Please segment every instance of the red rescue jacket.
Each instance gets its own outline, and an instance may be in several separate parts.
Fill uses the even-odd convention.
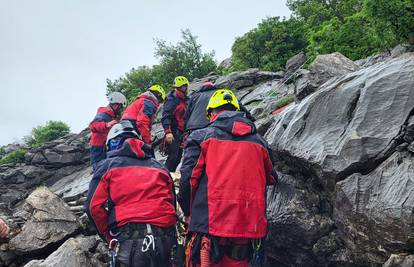
[[[158,108],[159,104],[157,99],[151,92],[147,91],[137,97],[135,101],[127,107],[123,114],[122,119],[131,120],[136,123],[136,127],[140,134],[141,134],[142,138],[145,143],[150,144],[151,142],[151,131],[152,123]]]
[[[178,201],[186,216],[191,216],[189,231],[224,237],[260,238],[265,236],[267,230],[266,207],[266,185],[275,184],[277,176],[273,169],[271,160],[272,156],[267,143],[256,131],[254,124],[244,116],[243,112],[236,112],[226,111],[219,114],[217,118],[206,127],[195,131],[190,134],[185,150],[181,173],[180,190],[178,196]]]
[[[112,238],[109,231],[121,227],[129,222],[146,223],[161,227],[168,227],[174,225],[176,221],[174,188],[172,179],[167,169],[160,163],[153,158],[153,152],[150,146],[146,145],[139,139],[131,138],[125,141],[121,148],[107,153],[107,158],[99,163],[90,184],[87,199],[85,203],[85,209],[89,218],[95,225],[97,230],[101,237],[108,241]],[[108,211],[106,208],[108,204]]]
[[[96,115],[92,122],[90,123],[89,127],[91,131],[91,137],[90,142],[91,146],[101,147],[105,145],[108,133],[109,133],[110,129],[111,128],[106,127],[106,123],[116,119],[116,116],[113,110],[109,107],[99,107]]]

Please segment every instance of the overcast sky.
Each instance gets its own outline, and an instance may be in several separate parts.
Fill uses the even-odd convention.
[[[179,0],[173,1],[149,0],[145,1],[105,0],[0,0],[0,86],[1,98],[0,112],[2,120],[0,124],[0,145],[17,141],[29,133],[33,127],[43,124],[49,120],[61,120],[67,123],[73,132],[78,132],[86,127],[95,114],[97,107],[106,105],[105,90],[106,78],[115,79],[136,66],[157,64],[154,55],[154,38],[159,38],[175,44],[180,38],[180,29],[189,28],[199,39],[204,51],[215,50],[217,62],[231,56],[231,46],[235,38],[242,35],[256,26],[260,21],[268,16],[290,17],[290,12],[285,5],[286,0],[258,0],[254,1],[242,0]]]

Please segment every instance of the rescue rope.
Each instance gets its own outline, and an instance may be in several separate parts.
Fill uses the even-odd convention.
[[[210,255],[211,245],[211,241],[208,237],[204,236],[203,236],[201,240],[200,259],[200,267],[210,267]]]

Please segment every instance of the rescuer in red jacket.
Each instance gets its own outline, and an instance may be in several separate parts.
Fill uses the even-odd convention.
[[[134,125],[135,129],[141,136],[143,141],[147,144],[151,144],[151,131],[152,123],[155,117],[159,104],[159,103],[164,102],[166,98],[166,94],[163,88],[159,85],[152,85],[148,90],[148,91],[138,96],[136,100],[131,104],[127,107],[122,116],[122,120],[129,120]]]
[[[169,266],[171,248],[176,241],[175,236],[175,225],[176,221],[175,206],[175,196],[173,182],[167,169],[154,158],[152,148],[140,140],[132,125],[129,121],[123,121],[114,126],[108,135],[107,145],[108,149],[107,158],[99,163],[90,184],[87,199],[85,205],[85,209],[90,220],[95,226],[100,236],[109,244],[113,244],[115,239],[119,246],[117,261],[123,266],[148,267],[146,266],[162,267]]]
[[[112,92],[108,97],[109,105],[105,107],[99,107],[96,115],[92,121],[89,126],[91,133],[90,146],[91,144],[91,151],[90,156],[93,169],[95,170],[96,164],[100,161],[105,158],[105,144],[107,137],[108,133],[114,124],[115,125],[117,122],[117,118],[120,114],[127,101],[125,97],[122,93],[118,92]]]
[[[189,137],[184,152],[184,157],[181,169],[181,177],[178,201],[185,215],[189,220],[189,242],[187,246],[187,261],[189,266],[242,267],[248,267],[248,261],[253,254],[252,243],[258,244],[267,233],[266,204],[266,186],[275,184],[277,176],[272,167],[272,155],[267,143],[256,131],[254,124],[241,113],[239,104],[234,94],[230,90],[222,89],[216,91],[212,96],[207,107],[207,114],[210,122],[206,127],[192,132]]]

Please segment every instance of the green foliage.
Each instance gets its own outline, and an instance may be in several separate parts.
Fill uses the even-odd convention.
[[[338,18],[334,18],[329,21],[324,23],[322,27],[319,31],[310,31],[309,38],[310,39],[308,49],[311,55],[331,53],[335,51],[338,51],[353,60],[356,60],[370,55],[383,50],[383,41],[379,39],[375,32],[375,30],[370,23],[369,19],[361,13],[356,13],[356,14],[346,18],[344,22],[340,22]]]
[[[186,30],[182,30],[182,40],[176,45],[168,44],[163,40],[156,40],[156,45],[155,56],[160,59],[160,64],[168,82],[172,82],[175,77],[179,75],[184,75],[189,79],[200,78],[211,72],[216,70],[217,66],[214,60],[214,52],[207,53],[203,53],[201,49],[201,45],[197,43],[197,37],[192,34],[187,28]]]
[[[217,69],[216,63],[214,59],[214,52],[206,53],[202,52],[201,45],[197,42],[197,38],[188,29],[182,31],[182,40],[175,45],[169,44],[163,40],[155,40],[155,55],[160,61],[160,63],[151,67],[145,66],[141,66],[137,68],[133,68],[122,77],[113,81],[107,78],[107,93],[118,91],[122,93],[127,97],[129,102],[132,102],[139,94],[143,92],[149,87],[154,84],[160,84],[166,89],[170,88],[176,76],[183,75],[187,77],[190,81],[195,78],[200,78]]]
[[[334,1],[318,0],[288,0],[288,6],[293,12],[296,18],[303,20],[306,26],[306,36],[309,42],[307,49],[308,53],[314,55],[325,53],[340,52],[346,56],[354,60],[363,58],[406,41],[411,38],[414,39],[414,1],[410,0],[338,0]]]
[[[232,53],[233,70],[243,70],[249,68],[259,68],[271,71],[276,71],[284,68],[287,59],[304,50],[307,44],[305,37],[305,26],[302,20],[292,19],[286,20],[282,20],[278,17],[272,17],[264,20],[254,29],[250,31],[241,37],[237,38],[232,48]]]
[[[39,126],[32,129],[31,135],[25,137],[25,140],[28,145],[32,147],[38,147],[45,143],[46,142],[51,141],[66,135],[70,132],[70,128],[64,122],[60,121],[49,121],[43,126]]]
[[[414,43],[414,0],[364,0],[364,11],[372,21],[379,37],[384,41],[386,45],[391,46],[402,42],[406,42],[409,38]]]
[[[277,101],[275,105],[276,109],[278,109],[287,105],[295,101],[295,97],[293,96],[287,96],[283,98],[282,98]]]
[[[0,149],[0,158],[7,154],[3,146],[1,146]]]
[[[24,149],[18,149],[14,151],[8,154],[7,154],[0,159],[0,165],[5,164],[14,163],[23,162],[25,158],[25,154],[28,152]]]

